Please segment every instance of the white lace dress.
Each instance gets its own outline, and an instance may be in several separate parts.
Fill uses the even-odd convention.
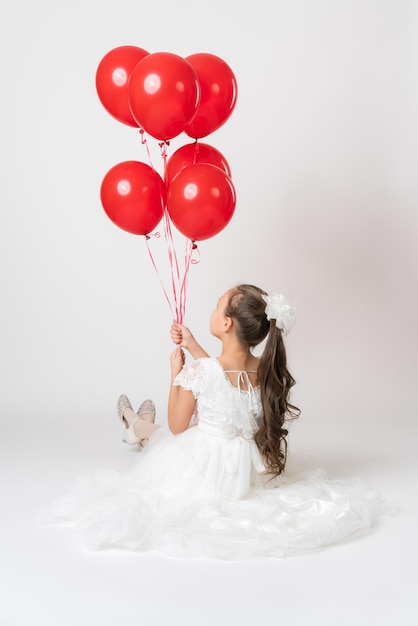
[[[248,392],[241,389],[250,382],[243,372],[238,378],[246,383],[237,388],[232,385],[218,361],[213,358],[203,358],[182,369],[174,383],[192,391],[196,398],[196,411],[191,427],[182,434],[174,435],[162,427],[139,454],[135,465],[129,472],[121,473],[111,470],[101,470],[82,479],[72,493],[60,498],[54,503],[48,521],[68,521],[77,525],[88,548],[95,549],[110,547],[125,548],[139,551],[156,550],[172,556],[185,557],[206,556],[225,559],[244,559],[262,557],[280,557],[304,553],[367,531],[376,523],[378,517],[386,512],[378,494],[369,490],[357,479],[330,481],[322,470],[287,471],[277,479],[269,481],[264,472],[264,465],[253,439],[261,416],[261,402],[259,390],[250,386]]]

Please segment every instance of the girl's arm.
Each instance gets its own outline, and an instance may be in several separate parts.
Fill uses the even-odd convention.
[[[171,338],[174,343],[183,348],[187,349],[194,359],[196,359],[209,356],[207,352],[200,346],[190,331],[187,327],[181,324],[174,322],[171,327],[170,332]]]
[[[186,431],[189,426],[193,413],[195,405],[195,398],[192,392],[185,389],[177,385],[173,385],[174,379],[183,367],[185,358],[183,350],[178,346],[171,356],[171,382],[168,403],[168,423],[170,430],[173,434],[178,434]]]

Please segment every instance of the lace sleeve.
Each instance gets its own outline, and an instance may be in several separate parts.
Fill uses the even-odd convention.
[[[191,390],[196,398],[197,394],[202,391],[207,380],[207,372],[206,363],[209,359],[203,358],[195,361],[191,364],[184,367],[176,377],[172,385],[180,386],[187,390]]]

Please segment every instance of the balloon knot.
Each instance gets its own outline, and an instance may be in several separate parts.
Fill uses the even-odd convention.
[[[158,232],[153,233],[149,233],[145,235],[147,242],[151,237],[160,238],[160,232],[156,231]]]
[[[164,158],[166,156],[168,147],[169,147],[170,143],[169,141],[163,141],[158,144],[160,148],[161,152],[161,154]]]

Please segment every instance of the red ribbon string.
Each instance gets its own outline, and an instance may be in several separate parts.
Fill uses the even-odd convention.
[[[173,318],[177,322],[181,324],[184,322],[187,297],[188,277],[191,264],[199,263],[200,259],[193,258],[196,253],[200,256],[196,243],[187,238],[184,259],[184,273],[181,275],[177,252],[174,243],[172,224],[167,208],[165,205],[163,217],[164,233],[167,250],[171,282],[172,300],[170,297],[162,279],[149,245],[149,240],[151,236],[160,237],[159,231],[153,235],[146,235],[146,242],[149,255],[153,266],[157,274]],[[164,179],[167,184],[167,149],[170,143],[166,141],[159,144],[164,165]],[[143,136],[144,131],[140,130],[142,143],[146,145],[149,157],[150,158],[148,147]],[[198,150],[197,141],[196,139],[195,156],[196,161]]]
[[[184,264],[184,272],[183,279],[181,284],[180,293],[179,309],[180,317],[180,323],[183,323],[184,318],[185,314],[187,295],[188,274],[189,274],[190,265],[193,248],[193,242],[187,239],[186,244]]]
[[[163,290],[163,292],[168,303],[173,319],[180,324],[184,323],[187,298],[187,292],[189,272],[191,264],[199,263],[200,259],[192,258],[196,251],[199,253],[196,243],[187,238],[186,243],[184,262],[184,272],[182,276],[177,262],[177,258],[171,236],[171,228],[168,214],[165,218],[168,233],[166,237],[171,278],[172,301],[161,277],[157,264],[152,254],[149,242],[151,236],[157,238],[161,237],[159,233],[145,235],[148,252],[153,266]]]
[[[197,258],[191,258],[191,264],[196,264],[200,263],[200,251],[196,243],[194,241],[192,244],[192,255],[194,251],[195,253],[196,251]]]
[[[170,219],[167,210],[164,211],[164,229],[166,242],[171,276],[172,290],[175,309],[176,314],[175,319],[178,323],[180,320],[180,313],[178,304],[177,285],[180,279],[180,274],[176,252],[173,241]]]
[[[198,139],[195,140],[194,153],[193,160],[193,164],[196,164],[199,151]]]
[[[170,144],[170,142],[169,141],[166,141],[159,143],[159,145],[161,153],[162,158],[163,156],[164,164],[164,173],[166,173],[166,167],[167,151]]]
[[[150,236],[146,234],[146,243],[149,255],[154,268],[156,272],[163,290],[163,292],[165,296],[167,301],[173,318],[174,318],[174,314],[170,299],[164,285],[162,281],[156,264],[154,259],[148,242],[149,242]],[[159,235],[157,232],[156,236]]]
[[[151,156],[147,140],[145,137],[145,133],[144,129],[140,128],[139,131],[141,138],[141,142],[143,146],[144,144],[147,152],[149,163],[153,170],[154,168],[152,162]]]

